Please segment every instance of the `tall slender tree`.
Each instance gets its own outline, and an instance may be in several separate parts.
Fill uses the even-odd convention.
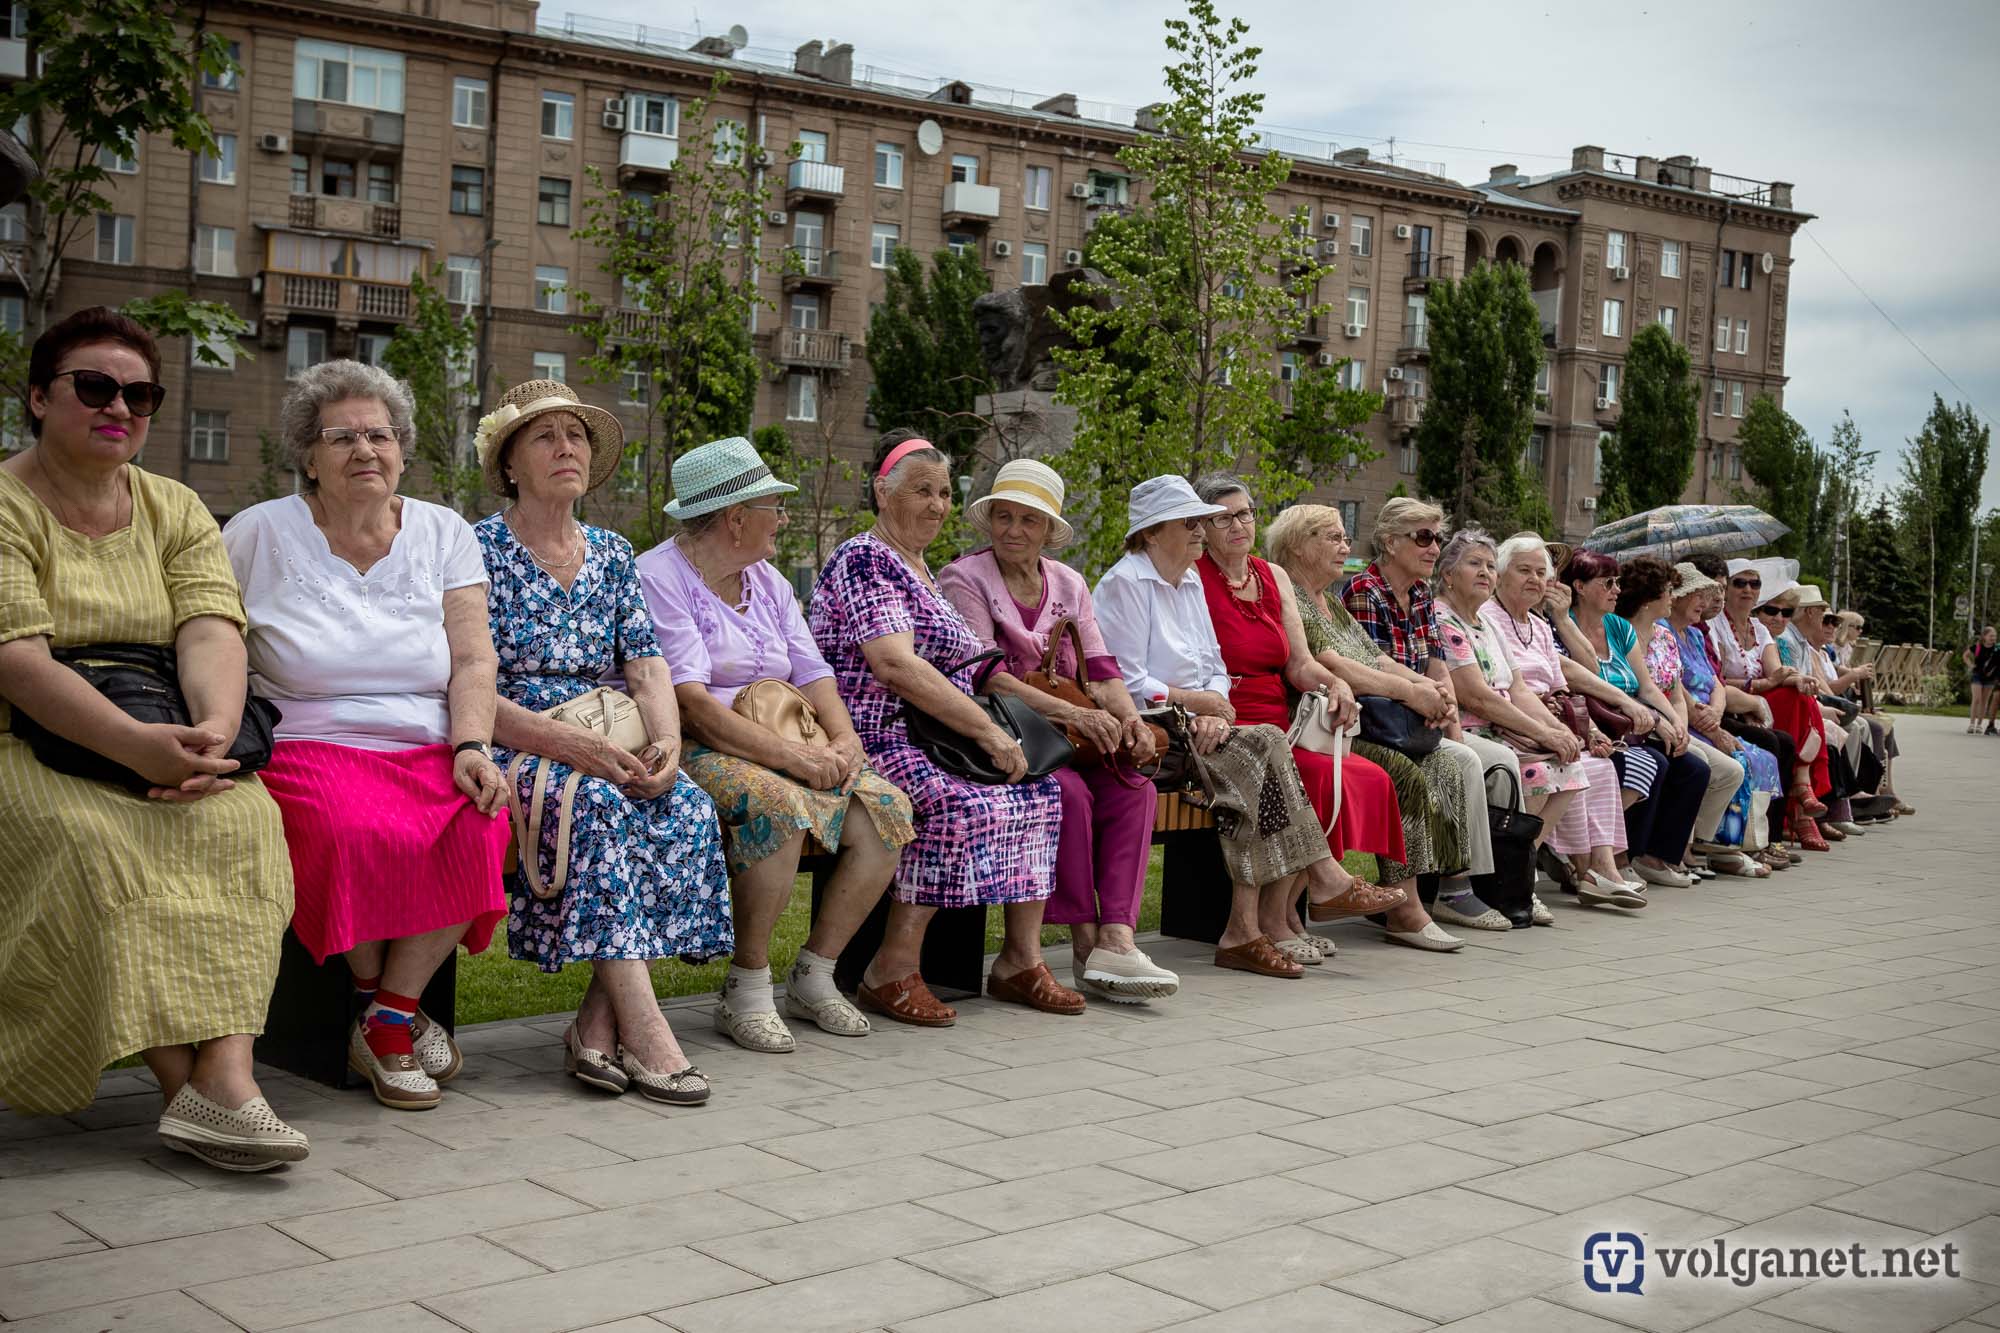
[[[1691,475],[1699,431],[1699,387],[1692,376],[1689,352],[1661,325],[1653,322],[1633,336],[1625,361],[1618,423],[1604,440],[1600,522],[1679,502]]]
[[[954,473],[961,472],[986,430],[986,423],[975,412],[976,400],[991,388],[972,315],[972,302],[990,290],[991,280],[976,254],[938,251],[928,267],[913,249],[897,248],[888,271],[884,299],[871,315],[866,342],[872,381],[868,402],[879,430],[906,428],[919,431],[952,458]]]
[[[1460,280],[1432,282],[1426,304],[1430,364],[1427,399],[1416,435],[1419,489],[1443,505],[1454,527],[1476,521],[1492,530],[1507,531],[1520,525],[1524,510],[1519,462],[1532,434],[1536,378],[1543,358],[1540,320],[1523,267],[1510,263],[1477,265]]]
[[[1815,536],[1822,530],[1821,503],[1826,464],[1804,426],[1768,396],[1760,396],[1751,402],[1736,435],[1745,473],[1755,487],[1736,489],[1739,500],[1758,504],[1792,530],[1772,545],[1773,554],[1800,559],[1804,568],[1815,576],[1824,571],[1810,559],[1816,552]]]
[[[431,487],[446,505],[468,514],[482,491],[482,477],[477,461],[469,455],[469,444],[481,397],[473,369],[479,333],[473,319],[462,317],[446,296],[444,265],[434,265],[427,279],[421,269],[411,276],[410,318],[394,331],[383,358],[385,368],[405,382],[414,398],[414,437],[411,454],[428,467]]]
[[[1968,403],[1947,406],[1935,394],[1931,410],[1918,434],[1910,439],[1901,457],[1901,483],[1895,499],[1907,546],[1924,574],[1928,612],[1927,643],[1936,646],[1938,606],[1951,609],[1953,597],[1969,588],[1971,535],[1988,459],[1991,432]]]

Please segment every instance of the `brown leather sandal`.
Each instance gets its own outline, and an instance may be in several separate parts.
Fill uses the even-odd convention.
[[[917,971],[901,979],[873,987],[863,983],[857,986],[856,999],[858,1007],[906,1024],[928,1027],[949,1027],[956,1022],[956,1010],[939,1002]]]
[[[1087,1006],[1083,995],[1060,984],[1044,963],[1038,962],[1033,966],[1006,978],[993,971],[987,976],[987,992],[995,1000],[1021,1004],[1041,1012],[1064,1015],[1082,1014]]]
[[[1329,900],[1308,903],[1308,916],[1311,921],[1320,922],[1378,914],[1399,906],[1407,899],[1407,891],[1393,886],[1380,886],[1355,878],[1349,889]]]
[[[1286,979],[1295,979],[1303,976],[1305,968],[1282,955],[1268,936],[1260,936],[1244,944],[1227,948],[1217,947],[1214,956],[1214,964],[1221,968],[1247,971],[1258,975]]]

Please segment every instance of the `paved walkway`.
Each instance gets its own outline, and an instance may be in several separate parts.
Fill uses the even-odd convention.
[[[57,1122],[0,1118],[0,1315],[12,1330],[445,1330],[726,1330],[1239,1329],[1716,1330],[1750,1333],[2000,1329],[2000,810],[2000,741],[1968,738],[1947,719],[1906,718],[1903,789],[1924,813],[1784,876],[1659,893],[1639,917],[1558,905],[1558,929],[1481,936],[1459,957],[1420,956],[1342,927],[1339,958],[1293,983],[1219,972],[1181,944],[1158,947],[1189,983],[1174,1002],[1062,1020],[977,1001],[944,1033],[892,1028],[855,1042],[804,1031],[795,1057],[720,1050],[700,1008],[673,1014],[718,1089],[709,1108],[666,1113],[636,1098],[598,1100],[559,1074],[561,1019],[486,1026],[463,1034],[469,1065],[437,1111],[414,1116],[274,1075],[266,1084],[280,1113],[313,1136],[310,1161],[267,1177],[226,1177],[161,1151],[151,1127],[160,1109],[142,1074],[110,1074],[93,1109]],[[1665,1276],[1659,1245],[1729,1242],[1957,1246],[1960,1280],[1727,1283]],[[1588,1291],[1579,1256],[1587,1233],[1638,1232],[1651,1249],[1640,1295]]]

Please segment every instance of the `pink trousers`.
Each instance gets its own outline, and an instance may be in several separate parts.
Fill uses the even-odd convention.
[[[1149,781],[1129,788],[1104,765],[1083,770],[1065,767],[1054,772],[1061,788],[1061,818],[1054,891],[1047,904],[1044,920],[1047,924],[1105,924],[1136,925],[1147,867],[1157,794]]]
[[[1590,783],[1589,788],[1572,800],[1555,828],[1545,838],[1549,847],[1560,854],[1586,856],[1596,847],[1609,846],[1616,850],[1625,850],[1627,840],[1619,781],[1616,769],[1610,760],[1585,754],[1578,760]]]

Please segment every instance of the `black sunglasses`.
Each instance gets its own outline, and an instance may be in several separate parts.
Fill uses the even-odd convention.
[[[1428,529],[1421,529],[1407,534],[1413,543],[1419,547],[1430,547],[1440,545],[1442,538],[1438,532]]]
[[[1731,578],[1730,583],[1731,588],[1744,589],[1756,589],[1761,588],[1761,578]]]
[[[1776,616],[1787,619],[1793,618],[1795,608],[1781,608],[1770,606],[1766,606],[1758,608],[1758,615]]]
[[[74,369],[55,373],[51,380],[68,376],[72,378],[74,391],[78,400],[88,407],[98,410],[107,406],[121,394],[134,416],[149,417],[157,412],[164,402],[167,390],[162,385],[146,381],[135,381],[122,384],[110,375],[90,369]]]

